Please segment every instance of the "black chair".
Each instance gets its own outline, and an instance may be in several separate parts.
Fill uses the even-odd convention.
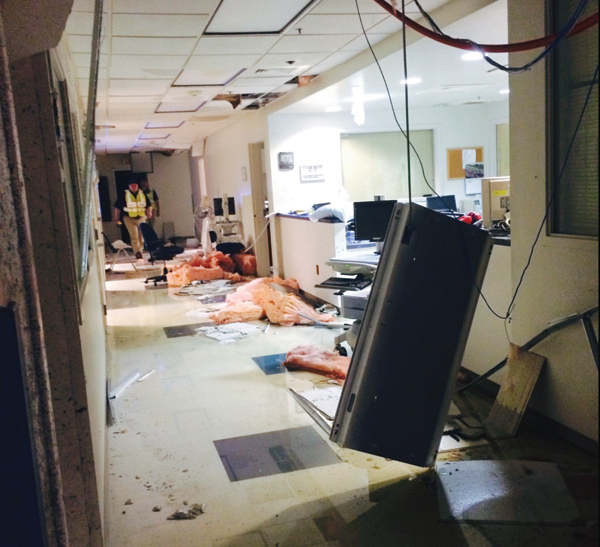
[[[158,282],[167,282],[167,274],[166,261],[171,260],[177,255],[185,252],[182,247],[174,245],[166,245],[164,240],[159,238],[153,228],[148,223],[141,223],[139,226],[143,238],[150,256],[149,261],[152,265],[157,260],[163,261],[163,275],[155,276],[146,279],[144,283],[153,282],[156,286]]]

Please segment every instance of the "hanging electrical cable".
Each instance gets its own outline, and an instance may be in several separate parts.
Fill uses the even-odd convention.
[[[386,11],[401,21],[405,22],[406,26],[427,37],[443,44],[460,49],[467,50],[473,50],[473,45],[470,40],[454,38],[445,35],[441,35],[423,26],[406,16],[396,8],[392,6],[385,0],[372,0]],[[548,46],[556,39],[557,33],[540,38],[511,44],[478,44],[485,53],[510,53],[521,52]],[[598,24],[598,13],[595,13],[574,26],[567,36],[573,36],[588,29]]]
[[[570,153],[576,138],[592,92],[598,78],[598,66],[597,64],[579,119],[569,143],[564,161],[558,176],[553,185],[553,191],[550,198],[543,218],[529,254],[527,263],[522,272],[518,283],[505,314],[499,314],[493,309],[472,275],[472,281],[484,303],[494,316],[505,321],[509,320],[515,306],[516,299],[526,272],[530,265],[535,248],[547,219],[557,192],[561,183],[563,174],[566,168]],[[355,0],[356,7],[363,33],[382,78],[391,108],[395,123],[408,142],[419,162],[424,180],[429,189],[450,209],[443,199],[431,185],[427,179],[423,163],[418,152],[408,137],[398,120],[388,84],[378,59],[368,37],[362,20],[362,16],[358,4],[358,0]],[[581,26],[581,23],[574,26],[571,32],[566,31],[565,36],[573,36],[576,28]],[[598,13],[582,22],[588,22],[595,17],[595,23],[597,23]],[[409,18],[403,16],[398,19],[406,21],[406,26],[412,26],[408,24]],[[583,29],[579,29],[578,33],[595,24],[591,23]],[[387,4],[382,0],[373,0],[379,4]],[[395,8],[389,7],[391,13],[396,11]],[[552,35],[550,41],[554,40],[557,35]],[[404,45],[404,56],[406,56],[406,45]],[[534,42],[533,41],[521,43],[521,44]],[[406,106],[408,111],[408,102]]]
[[[543,59],[552,51],[568,36],[585,10],[589,0],[581,0],[570,19],[567,23],[544,50],[531,61],[519,67],[508,67],[499,63],[487,55],[482,46],[476,42],[469,40],[473,49],[481,54],[484,60],[499,70],[509,73],[518,73],[526,71]],[[421,6],[417,4],[421,12],[439,35],[451,38],[441,31],[437,25]]]

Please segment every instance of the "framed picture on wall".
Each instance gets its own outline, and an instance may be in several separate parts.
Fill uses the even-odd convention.
[[[300,182],[321,182],[325,180],[324,173],[324,166],[321,164],[316,164],[312,165],[304,165],[300,166]]]

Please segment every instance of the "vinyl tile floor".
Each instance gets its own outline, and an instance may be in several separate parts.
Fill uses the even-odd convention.
[[[107,547],[292,547],[533,546],[597,545],[597,484],[597,460],[558,440],[527,432],[505,443],[441,455],[440,459],[530,459],[558,461],[568,475],[584,519],[575,526],[488,525],[440,522],[432,471],[342,448],[332,442],[285,390],[290,386],[298,392],[327,384],[327,378],[303,372],[266,374],[252,358],[284,353],[298,344],[315,344],[332,350],[335,331],[307,326],[283,327],[272,325],[228,344],[200,335],[167,337],[164,328],[203,322],[195,315],[202,306],[194,296],[177,296],[174,289],[145,290],[142,272],[136,274],[124,264],[122,273],[107,275],[108,324],[111,353],[109,376],[114,386],[137,370],[141,375],[155,371],[140,382],[132,383],[112,404],[115,423],[108,428],[107,488],[105,531]],[[214,442],[258,435],[307,427],[326,453],[323,460],[315,459],[310,466],[288,464],[295,459],[283,441],[271,451],[282,472],[232,481]],[[204,505],[204,513],[191,520],[167,520],[170,515],[195,504]],[[259,467],[249,447],[237,464]]]

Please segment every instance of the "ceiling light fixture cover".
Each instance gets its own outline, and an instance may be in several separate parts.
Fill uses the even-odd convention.
[[[403,85],[414,85],[422,82],[422,79],[419,77],[409,77],[411,78],[401,80],[400,84]]]
[[[204,35],[233,35],[256,34],[279,34],[296,21],[316,0],[274,0],[254,0],[250,3],[246,0],[222,0],[218,8],[204,31]]]
[[[471,51],[462,55],[461,58],[466,61],[472,61],[479,60],[483,59],[483,55],[480,53],[475,51]]]

